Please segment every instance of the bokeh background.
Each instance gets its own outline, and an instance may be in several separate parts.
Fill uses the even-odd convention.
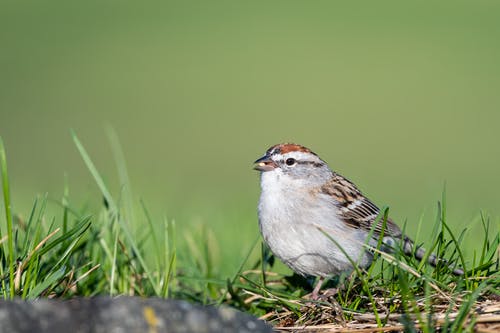
[[[183,235],[204,225],[212,229],[218,244],[223,272],[234,271],[258,234],[256,211],[259,190],[258,176],[251,165],[270,145],[285,141],[299,142],[313,149],[337,171],[354,181],[376,204],[390,206],[391,215],[413,235],[421,219],[424,234],[435,221],[437,203],[446,183],[448,222],[454,231],[469,229],[465,242],[470,256],[478,239],[482,239],[480,216],[481,211],[498,228],[500,212],[500,22],[500,4],[495,1],[452,1],[404,3],[397,1],[368,2],[306,1],[173,1],[150,2],[106,1],[2,1],[0,12],[0,134],[6,146],[15,213],[28,215],[35,197],[47,193],[52,200],[61,200],[66,174],[73,206],[98,207],[103,200],[71,139],[70,128],[76,132],[116,196],[121,190],[107,132],[110,126],[119,135],[137,204],[142,197],[155,220],[175,219],[181,244]]]

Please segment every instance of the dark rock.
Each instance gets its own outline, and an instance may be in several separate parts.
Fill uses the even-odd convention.
[[[272,332],[272,328],[264,322],[246,314],[230,308],[195,305],[184,301],[159,299],[155,298],[121,297],[115,298],[98,297],[94,298],[76,298],[68,300],[53,300],[43,299],[32,301],[15,300],[11,301],[0,301],[0,332],[47,332],[56,333],[60,332],[83,333],[128,333],[135,332],[158,333],[166,332],[171,333],[181,333],[260,332]]]

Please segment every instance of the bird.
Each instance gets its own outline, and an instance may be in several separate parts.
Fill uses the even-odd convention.
[[[412,255],[421,261],[424,257],[426,252],[406,236],[391,218],[380,218],[381,210],[360,191],[354,183],[331,169],[317,154],[302,145],[291,143],[280,143],[269,148],[264,155],[254,162],[254,169],[260,172],[260,182],[261,192],[258,206],[259,228],[265,242],[273,254],[294,271],[303,276],[314,276],[319,278],[312,292],[312,299],[317,299],[324,279],[328,277],[354,271],[354,264],[363,269],[368,267],[373,259],[373,254],[366,245],[375,248],[381,239],[381,251],[392,253],[399,243],[405,255]],[[429,254],[428,262],[435,267],[441,260],[434,254]],[[465,274],[461,268],[452,268],[453,273],[457,275]]]

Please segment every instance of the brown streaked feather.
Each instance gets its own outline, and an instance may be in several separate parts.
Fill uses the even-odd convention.
[[[350,181],[338,174],[334,173],[332,179],[321,188],[322,193],[332,196],[337,200],[339,207],[339,215],[347,225],[351,227],[365,230],[370,232],[380,212],[379,208],[368,199],[364,197],[357,187]],[[401,237],[401,232],[399,228],[391,219],[387,219],[384,233],[386,236]],[[379,218],[377,224],[374,228],[374,235],[381,235],[384,222],[383,218]]]
[[[332,179],[321,188],[321,192],[325,194],[333,197],[338,201],[339,211],[339,215],[348,226],[357,229],[362,229],[370,232],[380,212],[379,208],[368,199],[364,197],[354,184],[345,178],[335,173],[334,172]],[[419,247],[415,247],[414,243],[410,238],[403,236],[400,229],[389,217],[385,223],[384,239],[387,236],[403,240],[402,248],[404,253],[408,255],[412,255],[419,260],[423,259],[425,255],[425,250]],[[449,263],[444,259],[438,258],[434,253],[430,253],[427,261],[433,266],[437,266],[439,262],[449,266]],[[384,218],[379,218],[373,232],[375,236],[380,236],[383,230]],[[455,275],[464,275],[463,269],[459,267],[450,267]]]

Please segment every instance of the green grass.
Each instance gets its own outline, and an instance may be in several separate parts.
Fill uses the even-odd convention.
[[[308,301],[306,296],[311,290],[311,281],[297,276],[288,276],[273,271],[274,258],[258,238],[232,276],[221,276],[218,254],[223,245],[218,243],[210,229],[205,226],[182,235],[185,240],[184,246],[177,245],[176,224],[170,220],[153,221],[145,202],[140,202],[141,212],[134,211],[135,206],[122,151],[115,134],[109,131],[121,186],[119,195],[113,196],[85,148],[73,132],[73,140],[85,164],[99,188],[102,196],[102,207],[97,211],[72,204],[67,185],[63,197],[58,203],[48,200],[46,195],[37,197],[27,218],[21,218],[21,214],[13,214],[5,148],[0,139],[0,163],[7,230],[1,230],[0,264],[1,294],[4,299],[16,297],[31,299],[42,297],[62,297],[104,295],[133,295],[178,298],[206,304],[227,304],[266,319],[279,326],[323,325],[330,328],[347,327],[356,328],[355,323],[368,323],[374,327],[386,326],[403,328],[408,331],[434,332],[438,326],[444,331],[458,332],[472,330],[479,315],[475,310],[486,300],[500,297],[499,255],[500,239],[497,228],[482,216],[483,233],[471,259],[467,260],[461,248],[466,231],[458,234],[449,227],[446,218],[446,199],[444,194],[435,220],[433,236],[424,246],[448,261],[449,265],[457,265],[464,268],[465,276],[454,276],[447,265],[439,265],[435,268],[402,255],[397,250],[393,256],[371,248],[378,259],[366,270],[358,269],[350,275],[333,278],[324,288],[328,293],[319,301]],[[47,205],[58,206],[59,213],[55,216],[47,216]]]
[[[389,326],[401,331],[403,324],[405,331],[415,331],[434,332],[438,326],[444,331],[458,332],[471,330],[474,322],[471,317],[483,310],[482,302],[498,302],[500,294],[500,281],[498,253],[500,242],[498,233],[492,235],[490,222],[483,219],[483,242],[478,249],[479,256],[474,258],[471,263],[465,261],[461,249],[461,237],[455,237],[446,224],[444,206],[436,220],[436,226],[439,231],[429,248],[435,250],[439,257],[447,259],[448,263],[434,268],[426,264],[399,254],[403,251],[396,251],[396,255],[390,255],[376,249],[372,249],[379,258],[366,270],[357,269],[349,276],[336,277],[330,284],[332,295],[319,301],[309,301],[306,296],[310,291],[309,281],[297,276],[287,277],[270,273],[264,280],[261,270],[250,270],[242,274],[239,282],[229,285],[230,301],[252,312],[266,317],[278,325],[301,327],[321,325],[316,327],[342,330],[349,328],[353,330],[368,324],[372,327]],[[457,261],[465,270],[465,276],[454,276],[451,271]],[[269,257],[263,256],[262,263],[269,262]],[[357,323],[350,326],[345,323]]]

